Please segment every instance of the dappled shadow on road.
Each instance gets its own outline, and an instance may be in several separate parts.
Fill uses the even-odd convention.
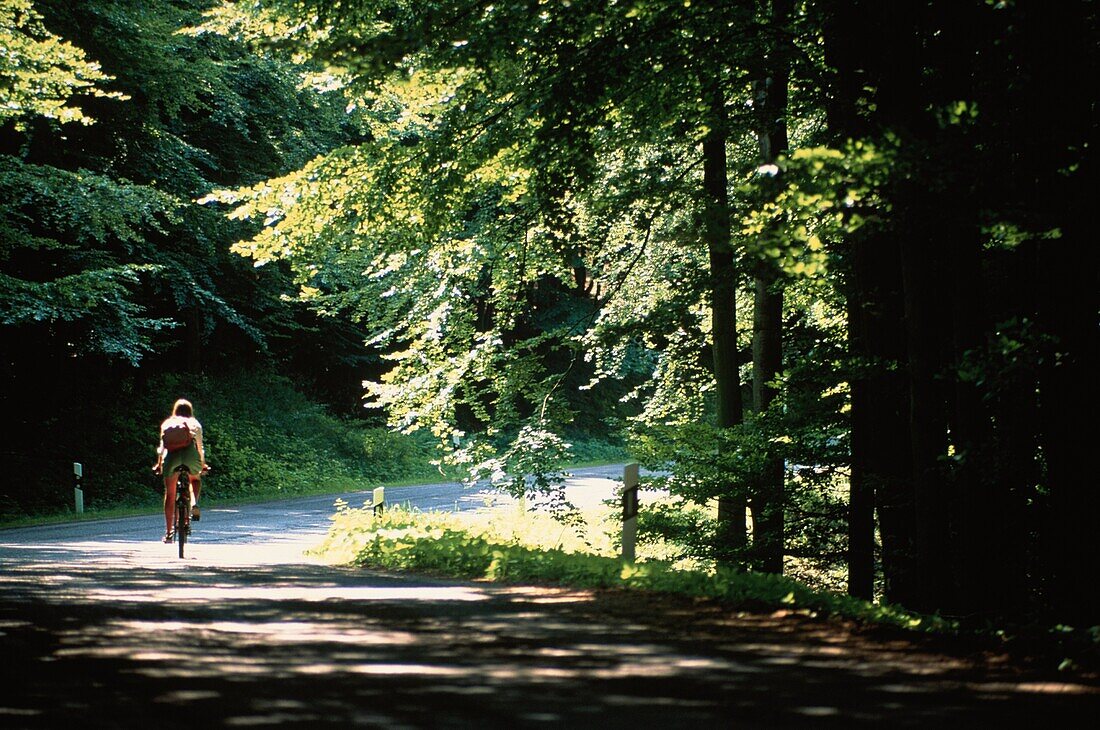
[[[0,686],[0,723],[5,727],[121,727],[155,723],[157,727],[316,727],[321,725],[399,727],[500,727],[566,725],[574,727],[711,727],[844,726],[888,722],[891,726],[1027,726],[1095,715],[1100,706],[1094,688],[1021,673],[996,662],[927,651],[905,638],[870,638],[839,624],[780,615],[742,615],[681,599],[645,600],[638,595],[447,582],[385,575],[294,561],[258,563],[221,545],[216,559],[172,560],[169,546],[150,544],[100,552],[70,544],[46,549],[36,560],[0,565],[0,645],[12,679]]]

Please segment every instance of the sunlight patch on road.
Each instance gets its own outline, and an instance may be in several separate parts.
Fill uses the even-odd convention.
[[[1094,688],[1079,684],[1062,682],[1025,682],[1017,683],[995,682],[982,682],[980,683],[967,683],[966,687],[970,690],[982,692],[997,693],[1059,694],[1094,694],[1098,691]]]
[[[177,690],[159,696],[153,699],[154,702],[179,704],[184,704],[195,701],[207,699],[215,699],[222,696],[217,692],[202,690]]]
[[[827,717],[838,716],[840,712],[839,708],[830,706],[806,706],[804,707],[798,707],[794,708],[794,712],[798,714],[810,717]]]
[[[226,587],[218,586],[166,587],[154,590],[100,589],[89,589],[81,593],[86,599],[135,603],[156,603],[191,602],[205,605],[229,601],[297,601],[314,603],[335,600],[358,601],[378,601],[473,602],[490,600],[491,596],[482,590],[463,586],[325,586],[316,587],[288,586],[256,586]]]
[[[388,676],[395,675],[451,676],[462,676],[475,674],[478,668],[470,667],[447,667],[435,665],[415,664],[357,664],[337,668],[338,671],[343,671],[355,674]]]
[[[165,632],[184,632],[188,635],[205,639],[214,635],[245,639],[255,642],[267,642],[279,644],[332,643],[360,645],[404,645],[416,643],[419,638],[412,632],[358,629],[346,624],[337,625],[314,622],[290,621],[269,622],[193,621],[188,622],[176,621],[161,622],[155,621],[116,621],[105,626],[102,633],[123,641],[138,634],[161,635]]]
[[[495,592],[499,595],[504,595],[509,597],[523,599],[527,602],[538,604],[575,603],[591,602],[594,598],[592,593],[583,591],[539,586],[512,586],[514,587],[497,588]]]
[[[63,573],[77,567],[100,568],[119,568],[133,566],[157,569],[186,568],[194,566],[221,567],[296,564],[319,564],[319,560],[310,557],[304,552],[316,545],[322,535],[304,535],[282,541],[270,541],[247,543],[204,542],[200,539],[187,543],[185,550],[186,558],[178,558],[178,546],[157,541],[89,541],[33,544],[7,543],[2,546],[5,552],[33,562],[36,568],[57,567],[56,581],[66,579]]]

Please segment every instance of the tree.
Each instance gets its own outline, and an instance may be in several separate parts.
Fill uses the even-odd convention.
[[[118,96],[104,91],[98,86],[111,78],[102,72],[99,64],[88,59],[84,51],[52,33],[43,25],[41,14],[35,10],[32,0],[12,0],[0,8],[0,44],[6,50],[0,62],[0,89],[3,93],[0,109],[0,124],[10,122],[22,127],[31,117],[40,116],[63,123],[76,122],[89,124],[93,122],[71,98],[82,92],[103,97]]]
[[[127,394],[159,370],[172,369],[186,353],[191,371],[215,369],[233,360],[289,360],[296,343],[318,339],[316,319],[303,305],[281,299],[291,288],[288,275],[275,267],[259,273],[227,249],[250,229],[193,200],[216,185],[250,182],[290,169],[357,133],[340,100],[300,86],[302,67],[262,58],[224,36],[181,32],[198,21],[205,2],[40,2],[5,2],[0,18],[5,53],[0,61],[0,332],[4,356],[0,370],[0,400],[18,427],[6,446],[12,453],[12,500],[37,506],[66,481],[56,454],[63,450],[105,480],[146,460],[144,449],[115,441],[110,427],[74,433],[57,414],[98,422],[105,410],[128,430]],[[367,358],[358,336],[349,349],[345,326],[327,329],[345,335],[337,354]]]
[[[1038,79],[1066,78],[1067,69],[1088,63],[1095,48],[1086,38],[1096,24],[1093,9],[1072,3],[1059,9],[1058,26],[1076,28],[1059,40],[1060,52],[1051,58],[1035,51],[1053,36],[1051,21],[1009,4],[933,3],[886,15],[868,5],[830,4],[827,43],[838,73],[829,120],[838,134],[893,144],[898,151],[882,193],[892,215],[854,241],[848,252],[852,343],[869,368],[853,393],[853,446],[862,508],[852,530],[863,542],[859,592],[866,593],[867,491],[875,489],[883,538],[888,597],[921,608],[985,614],[1021,609],[1024,579],[1042,552],[1020,548],[1032,542],[1028,522],[1043,519],[1061,496],[1071,503],[1083,496],[1041,452],[1065,419],[1025,418],[1037,412],[1036,391],[1054,342],[1069,362],[1086,362],[1080,316],[1096,306],[1086,301],[1067,306],[1066,292],[1096,291],[1079,278],[1056,295],[1018,266],[1037,272],[1091,257],[1081,240],[1063,239],[1078,217],[1062,205],[1093,175],[1089,153],[1075,142],[1090,134],[1092,114],[1079,108],[1057,132],[1053,155],[1034,144],[1036,118],[1018,109],[1042,106],[1048,90]],[[1076,600],[1046,590],[1045,597],[1063,616],[1087,614]],[[1010,290],[1035,292],[1028,302],[1003,295]],[[1049,237],[1066,241],[1058,255],[1049,255]],[[1045,580],[1032,573],[1030,589],[1041,594]],[[1068,317],[1056,326],[1047,314],[1054,310]],[[1050,391],[1037,397],[1056,412]],[[898,448],[903,423],[909,453]]]
[[[746,558],[745,507],[760,476],[734,465],[746,447],[737,434],[743,416],[737,292],[752,262],[772,255],[794,265],[809,237],[804,224],[791,238],[785,230],[749,246],[732,229],[730,169],[740,184],[759,167],[758,112],[743,113],[761,71],[757,53],[770,44],[789,46],[780,23],[761,24],[755,8],[642,5],[622,8],[583,3],[533,13],[521,2],[476,9],[453,3],[420,10],[397,4],[363,2],[339,7],[287,5],[292,16],[267,15],[268,26],[291,28],[312,12],[314,31],[285,41],[351,73],[350,103],[371,110],[376,126],[371,142],[317,161],[297,174],[218,197],[239,206],[234,216],[268,219],[268,229],[237,249],[259,261],[289,260],[319,307],[352,313],[393,349],[394,368],[370,391],[398,428],[431,427],[446,446],[462,443],[455,459],[478,463],[486,445],[467,434],[484,428],[507,434],[541,432],[569,413],[559,387],[579,359],[577,335],[597,323],[583,342],[611,349],[597,373],[608,376],[631,338],[695,341],[708,352],[709,369],[675,363],[675,372],[701,374],[706,400],[691,399],[674,407],[678,425],[703,418],[711,425],[702,450],[717,449],[718,461],[684,481],[692,500],[718,500],[722,560],[739,563]],[[648,257],[697,268],[658,307],[674,305],[677,313],[617,306],[634,289],[660,290],[662,274],[641,266]],[[530,316],[543,291],[576,291],[582,316],[552,323]],[[770,566],[782,568],[782,490],[768,498],[772,539]],[[746,213],[763,200],[756,191],[738,192]],[[656,387],[654,409],[664,409],[662,386]],[[765,369],[778,373],[774,346]],[[549,351],[573,353],[553,363]],[[689,444],[669,431],[678,449]]]
[[[756,264],[754,279],[753,343],[753,409],[758,414],[766,413],[779,391],[773,382],[781,374],[783,365],[783,296],[780,279],[782,272],[775,262],[761,261]],[[793,4],[784,0],[771,2],[772,41],[764,62],[766,66],[763,78],[757,81],[756,100],[760,105],[759,140],[761,170],[775,170],[776,187],[782,182],[776,162],[788,153],[787,106],[790,49],[779,38],[789,22]],[[782,573],[784,538],[783,458],[771,454],[765,462],[753,495],[754,541],[760,567],[767,572]]]
[[[518,486],[516,470],[563,446],[552,434],[574,415],[564,391],[580,382],[596,387],[619,374],[638,379],[631,430],[641,454],[675,472],[668,482],[688,501],[719,506],[707,558],[780,571],[785,551],[838,555],[846,538],[851,593],[874,595],[877,529],[886,597],[919,609],[983,614],[1051,603],[1070,613],[1085,613],[1070,595],[1089,544],[1077,515],[1090,501],[1065,445],[1083,446],[1059,418],[1087,380],[1096,290],[1079,190],[1092,176],[1092,103],[1074,98],[1056,124],[1053,152],[1038,145],[1043,80],[1094,61],[1095,12],[1076,2],[1043,19],[1012,3],[934,2],[881,9],[866,3],[743,4],[444,2],[427,6],[385,1],[273,2],[220,8],[207,22],[226,28],[277,30],[272,47],[309,54],[344,80],[348,104],[365,115],[363,139],[313,160],[297,172],[213,195],[265,228],[236,248],[259,264],[289,264],[304,302],[369,327],[393,365],[369,390],[399,429],[431,428],[456,461],[480,465]],[[755,293],[754,409],[742,404],[749,280]],[[848,466],[847,529],[837,535],[838,480]],[[1072,28],[1056,54],[1040,53],[1056,22]],[[1030,524],[1074,524],[1073,538],[1045,527],[1034,541]],[[749,553],[743,516],[752,509],[754,546]],[[838,334],[836,312],[842,298],[847,337]]]

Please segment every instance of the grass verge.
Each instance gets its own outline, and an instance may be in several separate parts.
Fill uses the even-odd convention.
[[[565,527],[538,513],[503,510],[474,513],[428,513],[396,507],[377,517],[368,509],[352,509],[340,504],[327,538],[315,551],[328,560],[381,569],[415,571],[502,582],[541,582],[584,588],[617,588],[672,593],[716,599],[734,606],[753,610],[788,609],[816,615],[836,616],[916,631],[952,632],[958,627],[943,617],[916,614],[894,606],[869,603],[843,594],[815,590],[791,578],[761,573],[740,573],[720,568],[713,570],[683,570],[659,559],[625,565],[615,554],[618,546],[601,525],[604,519],[598,515],[584,530]]]
[[[717,600],[734,610],[761,611],[785,610],[811,617],[850,619],[865,625],[943,637],[974,650],[1007,652],[1060,673],[1094,676],[1100,669],[1100,627],[1078,628],[1037,624],[1020,625],[964,624],[946,617],[916,613],[899,606],[873,603],[825,589],[815,589],[787,576],[688,567],[662,559],[646,559],[647,553],[660,555],[661,546],[638,545],[639,563],[623,564],[614,536],[619,526],[613,509],[587,513],[583,526],[565,526],[542,513],[512,509],[494,509],[457,513],[425,512],[396,507],[377,517],[369,508],[355,509],[339,504],[328,537],[312,552],[330,561],[392,571],[406,571],[508,583],[552,584],[580,588],[609,588],[673,594]]]

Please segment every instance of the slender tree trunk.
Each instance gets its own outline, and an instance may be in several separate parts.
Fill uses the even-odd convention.
[[[782,318],[783,294],[776,281],[774,274],[763,272],[757,275],[755,284],[753,350],[753,388],[754,410],[760,414],[764,413],[778,394],[771,383],[782,370]],[[783,573],[784,539],[784,487],[785,467],[782,455],[769,453],[756,482],[752,498],[753,540],[757,567],[764,572]]]
[[[1028,577],[1035,574],[1033,558],[1037,547],[1033,534],[1041,519],[1028,518],[1028,508],[1042,501],[1035,487],[1042,482],[1039,467],[1037,434],[1040,421],[1037,398],[1041,386],[1036,373],[1026,372],[1019,375],[992,394],[988,408],[993,425],[980,467],[989,498],[988,509],[975,517],[982,520],[973,538],[974,542],[984,538],[988,541],[979,554],[983,555],[988,576],[976,582],[989,588],[985,596],[972,596],[970,602],[974,609],[987,614],[1017,617],[1026,609]],[[1034,269],[1029,267],[1010,278],[1013,294],[1034,293]],[[983,567],[973,558],[972,574]],[[1015,305],[1010,312],[1030,311]]]
[[[736,267],[730,237],[726,143],[727,139],[725,99],[716,80],[710,92],[711,118],[710,129],[703,142],[704,165],[705,235],[709,256],[711,281],[710,302],[712,318],[712,349],[717,405],[716,422],[719,429],[729,429],[742,423],[743,411],[737,351],[736,300]],[[739,492],[744,486],[729,484],[718,505],[719,553],[727,563],[740,563],[747,541],[745,522],[745,499]]]
[[[862,236],[847,241],[845,286],[848,346],[852,362],[861,361],[852,368],[851,384],[850,439],[851,456],[849,484],[848,533],[848,594],[867,599],[873,598],[875,569],[874,558],[874,511],[875,493],[870,465],[873,409],[878,402],[870,396],[870,387],[864,374],[869,370],[870,344],[866,290],[868,282]],[[865,122],[856,112],[866,70],[858,57],[859,9],[855,3],[838,2],[827,5],[824,29],[826,63],[838,70],[826,109],[831,136],[837,144],[869,134]]]
[[[753,407],[757,414],[764,414],[779,392],[772,384],[782,369],[782,337],[783,291],[775,265],[761,262],[756,267],[753,318]],[[764,572],[783,573],[784,527],[784,462],[781,455],[768,454],[755,486],[752,502],[754,552],[758,568]],[[762,116],[758,137],[760,160],[765,165],[774,163],[789,147],[787,124],[789,61],[784,42],[773,39],[767,62],[767,76],[759,83],[757,96]],[[771,0],[771,23],[775,39],[787,25],[792,7],[792,0]],[[771,193],[778,192],[780,175],[777,176]]]
[[[868,463],[868,453],[872,437],[871,423],[874,400],[870,398],[870,388],[865,377],[852,377],[850,387],[851,408],[850,429],[851,458],[850,471],[848,524],[848,594],[870,601],[874,594],[875,563],[874,558],[874,517],[875,493]],[[866,316],[856,297],[850,295],[847,299],[847,326],[850,353],[861,353],[865,359],[868,349]]]

